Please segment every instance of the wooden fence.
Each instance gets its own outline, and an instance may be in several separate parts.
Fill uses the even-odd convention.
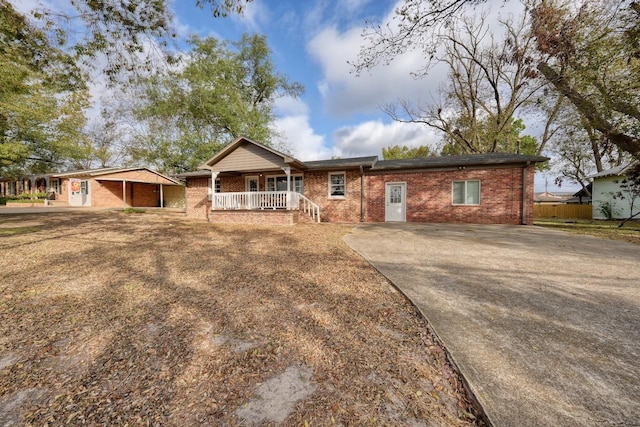
[[[550,218],[573,219],[592,219],[592,205],[581,204],[534,204],[534,219]]]

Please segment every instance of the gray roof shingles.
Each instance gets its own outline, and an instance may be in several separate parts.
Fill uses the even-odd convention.
[[[505,153],[488,153],[481,154],[454,156],[438,156],[423,158],[379,161],[372,167],[372,171],[383,170],[420,169],[472,166],[498,165],[509,164],[519,164],[543,162],[550,159],[546,157]]]

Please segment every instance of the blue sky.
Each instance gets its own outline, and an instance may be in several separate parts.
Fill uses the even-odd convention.
[[[306,91],[300,99],[282,98],[276,102],[277,120],[274,125],[284,140],[284,144],[300,160],[326,159],[332,156],[349,157],[373,155],[381,156],[381,147],[399,144],[411,146],[426,145],[436,148],[441,136],[435,131],[422,125],[396,123],[378,108],[384,103],[404,98],[415,102],[434,98],[446,76],[444,67],[436,67],[427,78],[416,80],[410,74],[425,64],[420,51],[406,53],[387,66],[380,66],[357,77],[348,61],[356,61],[359,49],[364,42],[361,35],[366,20],[384,25],[391,20],[395,7],[403,0],[255,0],[248,5],[243,16],[232,15],[226,18],[214,18],[209,10],[196,8],[194,0],[173,0],[171,6],[175,13],[175,25],[181,40],[185,40],[191,34],[216,37],[220,39],[238,40],[245,31],[265,34],[273,52],[273,59],[279,72],[304,85]],[[492,19],[518,12],[523,6],[517,1],[488,0],[482,10],[490,10]],[[38,4],[56,8],[68,8],[68,0],[23,0],[15,3],[21,11],[28,10]],[[536,191],[544,190],[544,176],[537,174]],[[95,94],[109,94],[103,90],[96,89]],[[553,177],[549,174],[548,182],[553,183]]]

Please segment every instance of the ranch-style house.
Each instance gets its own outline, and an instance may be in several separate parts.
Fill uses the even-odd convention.
[[[299,221],[330,222],[437,222],[462,223],[533,224],[534,164],[548,160],[547,157],[500,153],[399,160],[379,160],[377,156],[302,162],[289,155],[241,136],[201,165],[197,171],[180,175],[185,181],[186,216],[206,219],[211,222],[227,222],[293,224]]]

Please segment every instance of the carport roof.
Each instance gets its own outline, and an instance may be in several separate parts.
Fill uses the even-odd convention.
[[[172,185],[183,185],[179,181],[164,175],[158,172],[145,167],[141,167],[121,168],[113,167],[111,168],[88,169],[71,171],[54,174],[51,177],[62,178],[82,177],[81,176],[94,178],[98,180],[126,181],[156,184],[161,182],[157,180],[137,179],[129,179],[117,176],[124,173],[141,171],[142,172],[147,172],[156,176],[161,179],[163,184]]]

